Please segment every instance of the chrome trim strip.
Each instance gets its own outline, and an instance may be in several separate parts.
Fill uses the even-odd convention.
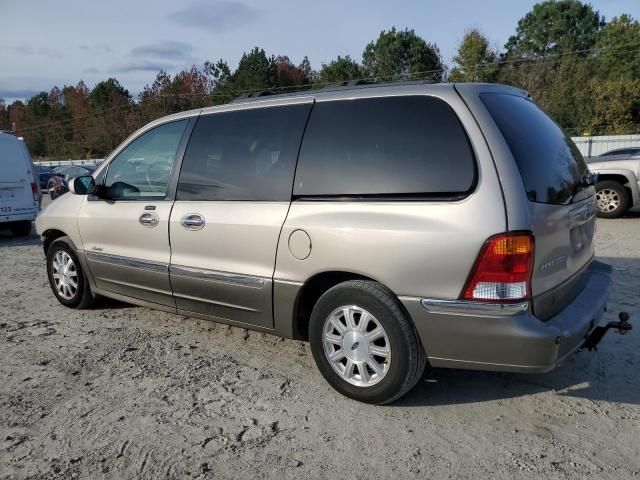
[[[169,268],[170,275],[178,276],[200,280],[220,282],[253,288],[263,288],[266,280],[262,277],[252,276],[226,272],[176,265],[171,264]]]
[[[509,316],[528,311],[529,307],[529,302],[510,303],[489,303],[459,300],[452,300],[432,299],[429,298],[421,300],[422,306],[431,313],[442,314],[465,315],[473,315],[490,316],[494,315],[503,316]]]
[[[304,283],[300,281],[296,281],[283,279],[274,279],[274,283],[296,286],[302,286]]]
[[[216,301],[209,299],[182,294],[176,293],[174,291],[173,296],[181,298],[201,302],[235,309],[240,310],[252,312],[260,312],[260,310],[229,303]]]
[[[168,264],[149,260],[137,259],[115,255],[99,253],[90,251],[86,252],[87,260],[121,266],[146,270],[162,273],[168,273]]]
[[[158,289],[153,288],[137,284],[126,282],[104,277],[99,277],[98,280],[105,282],[133,288],[147,291],[166,295],[170,297],[172,296],[172,292],[164,290]]]

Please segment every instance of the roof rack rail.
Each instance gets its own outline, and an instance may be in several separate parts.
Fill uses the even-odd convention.
[[[281,87],[274,89],[259,90],[238,96],[229,103],[241,103],[269,96],[286,96],[296,94],[303,94],[311,92],[322,92],[346,90],[371,87],[391,87],[399,84],[410,85],[440,83],[432,80],[402,80],[386,82],[374,79],[367,79],[351,80],[340,82],[330,83],[320,87],[318,85],[310,84],[287,87]]]
[[[360,79],[356,80],[348,80],[340,82],[332,83],[328,83],[320,89],[333,89],[341,87],[352,87],[368,85],[378,85],[384,83],[374,79]]]
[[[230,103],[240,102],[252,99],[277,95],[284,95],[301,92],[312,89],[312,84],[307,84],[303,85],[299,85],[283,87],[277,87],[273,89],[268,89],[258,90],[245,94],[243,94],[233,99]]]

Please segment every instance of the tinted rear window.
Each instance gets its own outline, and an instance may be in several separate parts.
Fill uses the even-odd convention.
[[[501,131],[517,164],[529,201],[552,204],[566,204],[571,202],[575,194],[582,189],[582,180],[588,169],[580,152],[566,133],[532,101],[523,97],[507,94],[492,93],[481,95],[481,99]]]
[[[177,189],[177,199],[182,200],[244,200],[267,201],[290,201],[296,160],[304,128],[311,104],[253,109],[212,114],[200,117],[191,136],[183,161]]]
[[[464,194],[473,188],[476,174],[475,160],[467,135],[456,115],[448,104],[437,98],[425,96],[400,96],[391,97],[321,102],[314,106],[303,140],[293,194],[301,196],[387,196],[391,195],[446,196]]]

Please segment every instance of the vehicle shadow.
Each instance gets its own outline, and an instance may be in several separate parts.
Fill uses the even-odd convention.
[[[96,301],[91,307],[91,311],[110,310],[132,308],[142,308],[135,305],[130,304],[117,300],[101,296],[99,296]]]
[[[638,293],[640,286],[640,258],[612,257],[599,257],[600,260],[613,266],[613,285],[606,315],[602,323],[616,319],[619,311],[627,311],[631,316],[631,324],[635,327],[628,335],[622,336],[616,331],[608,331],[595,353],[581,349],[572,355],[560,366],[551,372],[543,374],[524,374],[445,369],[430,369],[412,391],[393,405],[402,406],[429,406],[463,404],[513,398],[539,393],[550,392],[562,396],[640,405],[640,384],[637,380],[637,370],[640,362],[640,297]]]
[[[429,406],[465,404],[507,399],[548,392],[561,396],[572,397],[636,405],[640,405],[640,387],[634,379],[635,369],[615,375],[602,374],[604,358],[598,353],[579,351],[555,371],[545,374],[523,374],[461,370],[435,369],[429,371],[412,391],[393,405],[398,406]],[[584,359],[591,355],[594,359]],[[625,362],[618,360],[617,365]]]
[[[9,230],[0,230],[0,248],[8,247],[25,246],[39,245],[42,243],[39,237],[32,228],[30,235],[23,237],[17,237],[12,234]]]

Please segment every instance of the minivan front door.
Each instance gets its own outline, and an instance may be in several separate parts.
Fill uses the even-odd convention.
[[[195,126],[184,155],[170,225],[171,255],[170,278],[178,312],[186,314],[194,313],[217,319],[271,328],[273,324],[272,305],[272,283],[278,239],[289,208],[296,160],[304,128],[313,100],[305,99],[282,107],[270,102],[255,108],[202,115]]]
[[[171,173],[188,121],[184,119],[157,126],[140,135],[121,151],[109,164],[98,196],[89,196],[83,201],[78,217],[78,224],[89,268],[98,289],[158,305],[175,308],[168,276],[168,268],[170,256],[169,235],[169,220],[173,201],[169,192]]]

